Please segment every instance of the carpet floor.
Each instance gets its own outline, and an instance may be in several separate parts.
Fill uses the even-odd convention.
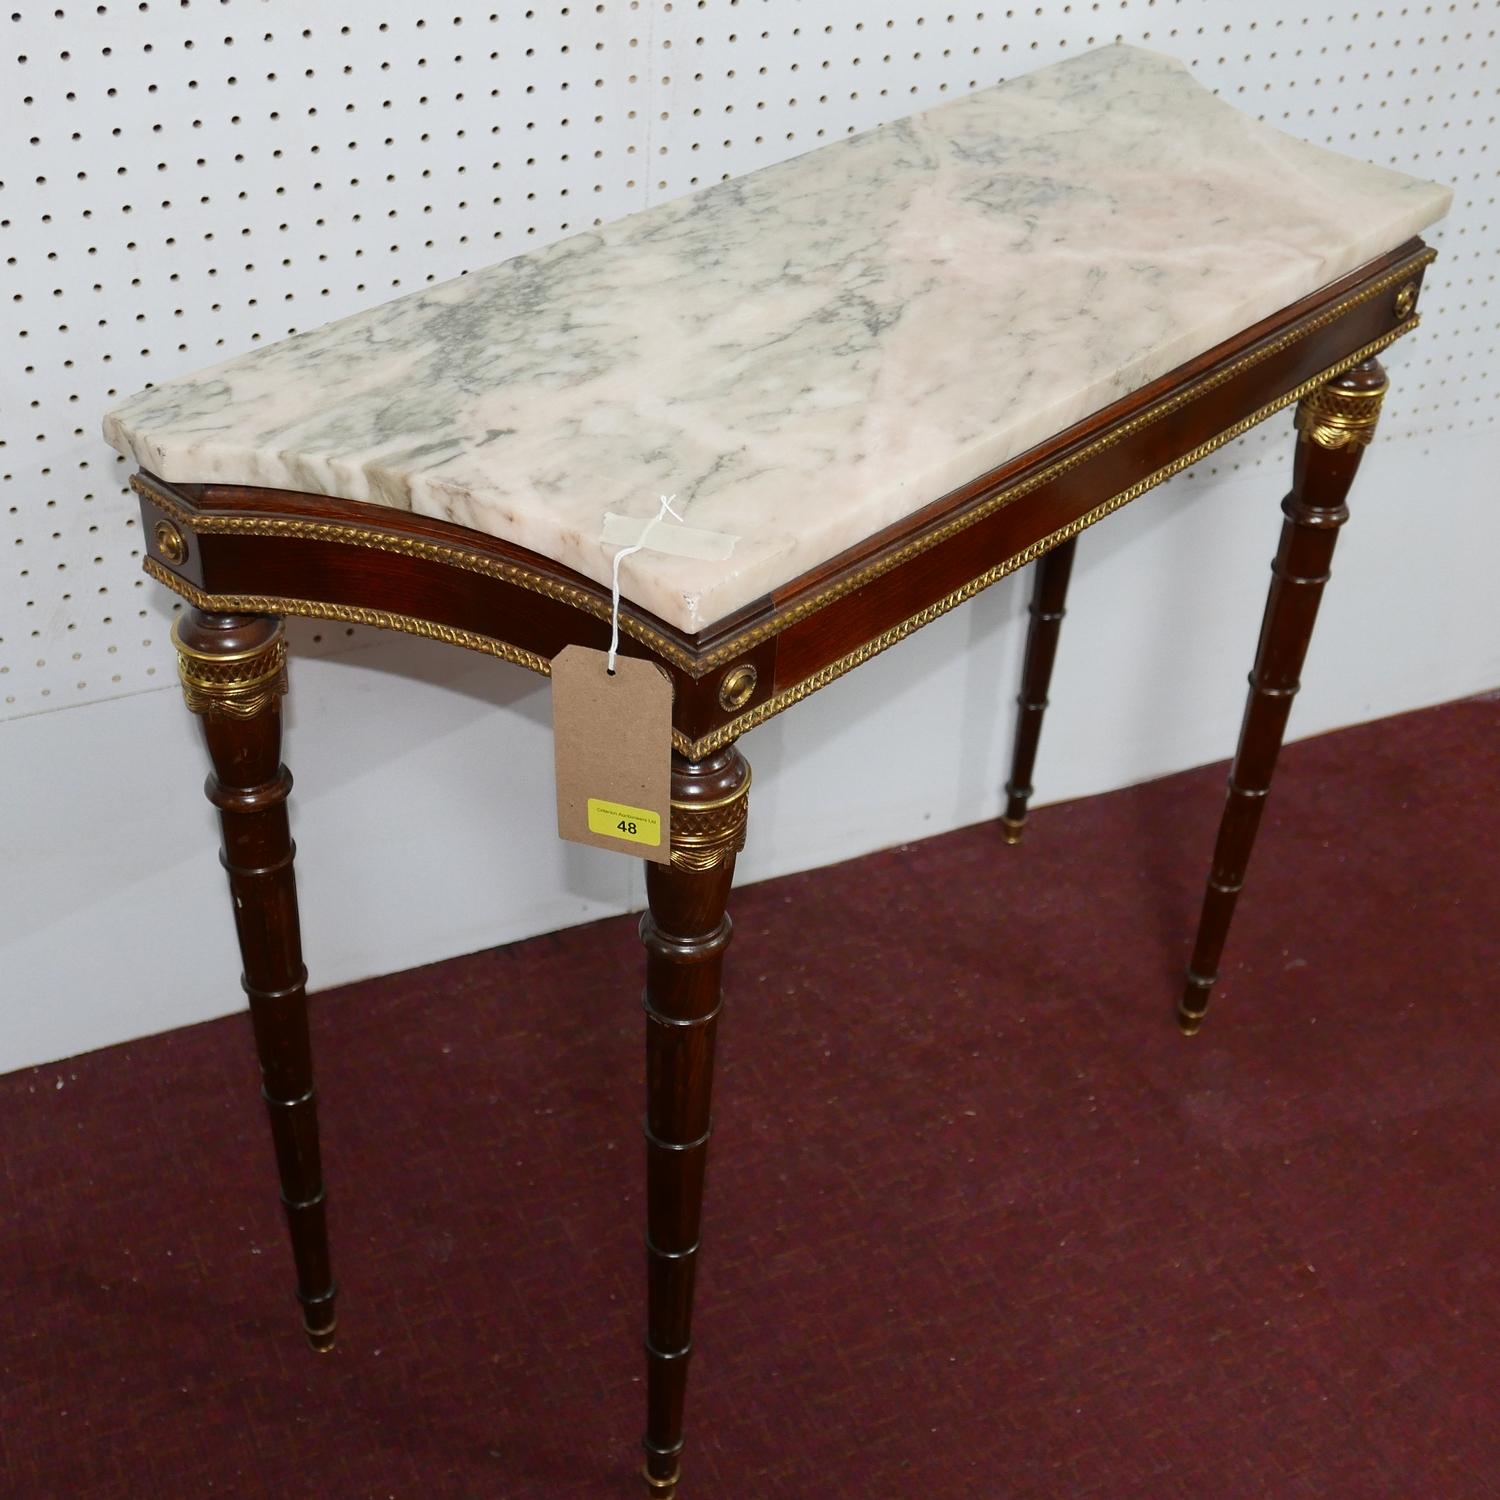
[[[1500,1495],[1500,795],[1500,700],[1452,704],[1303,742],[1286,751],[1208,1026],[1188,1042],[1170,1019],[1223,790],[1222,766],[1040,811],[1014,850],[986,824],[739,892],[721,1051],[682,1500],[766,1497],[1141,1500],[1453,1500]],[[498,1497],[507,1500],[637,1497],[642,1386],[641,1015],[634,920],[621,918],[321,994],[313,1008],[340,1304],[340,1347],[321,1359],[302,1343],[246,1021],[233,1017],[0,1079],[6,1177],[0,1488],[7,1497]]]

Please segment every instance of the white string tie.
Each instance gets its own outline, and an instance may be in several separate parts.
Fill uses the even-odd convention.
[[[660,496],[661,504],[658,513],[644,527],[638,541],[616,553],[613,560],[611,634],[607,657],[607,672],[614,676],[619,641],[620,587],[620,568],[623,560],[647,546],[649,537],[654,529],[669,513],[681,523],[685,520],[673,507],[672,502],[677,497],[673,496]]]

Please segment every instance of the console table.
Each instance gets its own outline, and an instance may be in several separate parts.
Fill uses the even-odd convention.
[[[746,829],[749,773],[738,738],[1028,562],[1039,559],[1003,838],[1019,840],[1077,533],[1284,407],[1297,402],[1295,466],[1243,725],[1178,1022],[1190,1034],[1202,1024],[1352,482],[1387,388],[1376,354],[1412,328],[1429,251],[1413,236],[1447,211],[1447,190],[1294,140],[1220,102],[1168,57],[1113,45],[143,392],[106,418],[106,438],[135,459],[149,573],[189,603],[174,629],[183,690],[206,738],[237,930],[309,1341],[331,1349],[336,1325],[280,733],[286,664],[281,617],[301,615],[404,630],[480,651],[543,674],[565,646],[604,647],[616,612],[624,654],[653,661],[673,684],[669,862],[646,865],[647,1395],[644,1478],[659,1500],[677,1489],[729,888]],[[670,494],[676,511],[623,563],[615,604],[610,572]]]

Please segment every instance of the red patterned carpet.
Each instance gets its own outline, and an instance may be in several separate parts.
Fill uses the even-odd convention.
[[[1189,1043],[1170,1020],[1222,789],[1222,766],[1039,812],[1018,850],[987,824],[740,894],[725,1020],[683,1500],[886,1497],[1455,1500],[1500,1494],[1500,860],[1500,701],[1458,703],[1306,742],[1286,752],[1210,1024]],[[6,1175],[3,1485],[6,1497],[489,1497],[637,1497],[642,1259],[639,959],[624,918],[322,995],[314,1008],[342,1315],[339,1351],[319,1359],[302,1344],[245,1021],[233,1018],[0,1080]]]

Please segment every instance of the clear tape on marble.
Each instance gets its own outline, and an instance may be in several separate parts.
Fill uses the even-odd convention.
[[[646,549],[669,555],[708,561],[721,561],[729,557],[739,537],[687,525],[672,505],[673,496],[661,496],[660,508],[655,516],[648,518],[629,517],[610,512],[605,512],[602,537],[605,544],[620,546],[613,560],[612,585],[611,636],[606,663],[609,674],[614,674],[619,639],[620,565],[627,556]],[[665,522],[668,515],[679,523],[673,526]]]
[[[729,557],[740,538],[736,535],[704,529],[685,524],[668,524],[661,515],[649,518],[631,517],[606,511],[603,523],[602,539],[605,544],[634,548],[641,547],[662,554],[706,561],[722,561]]]

